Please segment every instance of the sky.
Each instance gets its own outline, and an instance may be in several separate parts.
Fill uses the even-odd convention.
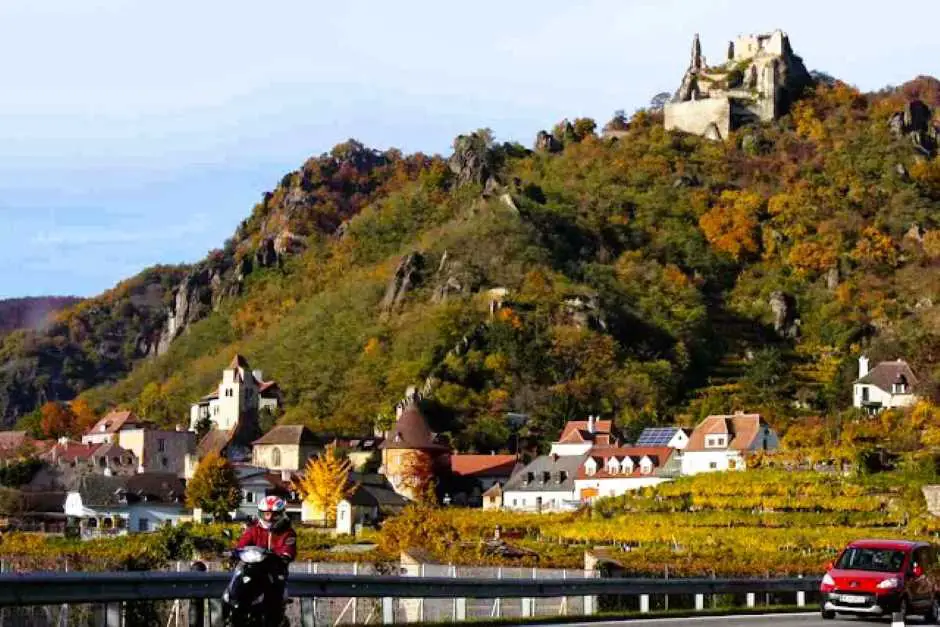
[[[222,244],[257,201],[286,173],[351,137],[375,148],[446,154],[456,134],[488,126],[499,140],[531,144],[537,132],[564,118],[588,116],[603,124],[615,110],[635,111],[659,92],[675,90],[687,65],[692,35],[698,31],[706,58],[721,59],[730,38],[782,28],[809,69],[821,70],[868,91],[902,83],[920,74],[940,75],[940,40],[915,25],[940,23],[940,1],[908,0],[899,14],[855,1],[742,2],[730,0],[478,0],[462,3],[427,0],[324,2],[317,0],[186,0],[1,0],[0,5],[0,289],[0,298],[33,295],[94,295],[153,264],[194,262]]]

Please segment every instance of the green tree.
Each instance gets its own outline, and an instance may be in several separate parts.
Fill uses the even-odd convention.
[[[229,513],[237,507],[241,501],[241,494],[237,475],[234,468],[227,460],[216,453],[210,453],[201,460],[193,477],[189,482],[186,488],[186,505],[191,508],[199,508],[216,520],[226,520]]]

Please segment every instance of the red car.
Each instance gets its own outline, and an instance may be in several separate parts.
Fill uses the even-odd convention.
[[[928,543],[890,540],[861,540],[850,543],[833,563],[829,564],[820,586],[822,618],[831,620],[838,613],[875,616],[900,612],[904,615],[922,613],[927,623],[936,623],[940,617],[940,605],[938,601],[938,586],[940,582],[940,571],[936,549]]]

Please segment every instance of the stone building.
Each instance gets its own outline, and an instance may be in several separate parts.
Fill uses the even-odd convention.
[[[260,370],[252,370],[244,356],[236,355],[228,367],[222,371],[222,379],[217,388],[191,406],[190,421],[190,429],[196,432],[198,423],[207,418],[211,420],[213,429],[228,430],[234,429],[241,419],[247,414],[253,415],[256,419],[258,412],[264,409],[277,409],[281,402],[279,388],[275,381],[264,381]]]
[[[196,444],[196,434],[179,427],[175,430],[154,429],[141,426],[132,428],[124,428],[118,434],[118,442],[124,448],[134,453],[138,461],[138,473],[152,472],[171,473],[180,476],[184,476],[186,456],[194,452]]]
[[[665,130],[678,130],[701,135],[711,139],[726,139],[731,131],[750,123],[771,121],[785,114],[793,101],[812,80],[800,57],[793,53],[787,35],[778,29],[771,33],[739,37],[729,44],[724,62],[713,66],[707,65],[697,33],[693,40],[690,63],[679,88],[664,108]]]
[[[414,500],[419,494],[416,485],[442,472],[449,470],[450,462],[450,451],[449,447],[436,441],[436,436],[431,431],[425,418],[418,407],[417,402],[413,402],[400,409],[397,420],[382,445],[382,467],[379,472],[385,475],[397,493],[407,498]]]
[[[284,470],[297,471],[303,470],[308,459],[316,455],[322,448],[318,440],[307,427],[300,425],[281,425],[273,428],[262,437],[253,442],[252,457],[252,465],[272,470],[280,471]]]

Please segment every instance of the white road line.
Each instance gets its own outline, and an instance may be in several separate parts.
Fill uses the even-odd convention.
[[[690,616],[684,617],[666,617],[660,618],[639,616],[628,619],[618,619],[613,617],[608,621],[601,620],[592,622],[574,623],[553,623],[557,625],[563,625],[567,627],[595,627],[599,624],[619,624],[628,625],[632,623],[667,623],[697,621],[722,621],[744,619],[750,618],[755,619],[797,617],[804,618],[818,615],[818,612],[792,612],[788,613],[749,614],[735,615]]]

